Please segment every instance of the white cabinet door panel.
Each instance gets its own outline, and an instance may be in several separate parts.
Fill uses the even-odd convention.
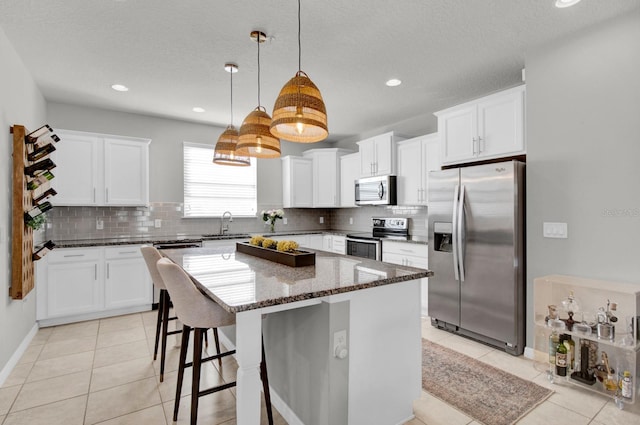
[[[496,155],[521,152],[524,148],[524,127],[523,122],[524,92],[516,92],[509,95],[492,98],[478,104],[479,157],[491,157]]]
[[[139,257],[124,259],[106,261],[105,299],[105,308],[111,309],[148,304],[152,304],[152,285],[146,265],[143,259]]]
[[[464,160],[474,157],[475,153],[474,139],[476,138],[477,128],[477,118],[475,106],[460,109],[447,114],[439,119],[438,130],[442,137],[441,152],[441,157],[442,163],[446,163]]]
[[[47,306],[48,316],[52,317],[86,313],[94,312],[103,308],[103,298],[101,293],[102,283],[101,275],[102,271],[97,262],[72,263],[50,264],[48,268],[48,295]]]
[[[422,153],[421,140],[417,140],[410,142],[405,142],[398,144],[398,154],[397,199],[398,205],[417,205],[421,203],[420,201],[422,193]]]
[[[97,193],[97,188],[103,185],[99,181],[100,173],[98,159],[101,154],[99,150],[101,145],[96,137],[75,135],[60,133],[61,141],[56,144],[56,150],[51,155],[51,159],[58,166],[52,170],[55,178],[50,182],[58,194],[51,199],[52,205],[97,205],[102,201],[101,193]]]
[[[143,205],[148,203],[148,145],[124,140],[110,139],[105,139],[105,205]]]

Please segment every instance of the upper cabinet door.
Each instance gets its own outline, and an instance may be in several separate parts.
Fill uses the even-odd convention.
[[[468,160],[475,157],[476,151],[477,129],[477,120],[476,105],[457,108],[449,111],[438,117],[438,132],[441,138],[441,159],[442,163],[451,163]]]
[[[55,177],[51,182],[52,187],[56,190],[57,195],[51,198],[51,204],[56,205],[80,205],[87,206],[98,205],[102,202],[101,191],[97,191],[102,184],[99,178],[101,174],[98,159],[101,155],[101,149],[102,145],[97,137],[86,135],[68,134],[57,130],[61,140],[56,146],[56,150],[51,155],[52,160],[57,166],[52,172]]]
[[[291,156],[282,157],[283,197],[283,208],[309,208],[313,206],[313,168],[311,159]]]
[[[105,138],[104,142],[105,150],[105,182],[104,193],[105,205],[146,205],[149,201],[148,160],[148,143],[117,139]]]
[[[360,176],[364,177],[386,175],[395,174],[396,170],[396,160],[395,155],[396,145],[395,143],[398,139],[394,137],[393,131],[375,137],[357,142],[359,149],[361,161],[360,170]]]
[[[339,206],[339,197],[338,188],[339,177],[338,158],[335,152],[332,152],[331,149],[325,149],[326,153],[321,149],[314,151],[313,160],[314,187],[313,194],[313,201],[314,207],[335,207]]]
[[[485,158],[514,153],[520,153],[525,150],[524,123],[524,91],[515,91],[499,96],[491,97],[478,103],[478,157]]]
[[[422,159],[422,143],[421,139],[414,139],[399,143],[397,148],[398,152],[397,159],[398,163],[397,186],[397,199],[398,205],[417,205],[421,204],[423,170]]]
[[[348,208],[356,207],[355,200],[355,180],[359,179],[360,161],[360,153],[356,152],[356,153],[345,155],[340,158],[340,179],[341,183],[340,198],[340,206]]]

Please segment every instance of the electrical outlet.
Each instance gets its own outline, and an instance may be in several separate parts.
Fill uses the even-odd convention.
[[[548,238],[567,238],[568,234],[567,223],[557,223],[543,222],[543,237]]]
[[[97,219],[96,222],[96,230],[103,230],[104,228],[104,223],[102,219]]]
[[[349,220],[349,224],[352,225],[353,225],[353,217],[350,217]]]
[[[154,222],[154,227],[157,228],[161,228],[162,222],[162,220],[160,219],[155,219]]]
[[[319,223],[322,224],[324,223],[324,217],[319,217]]]
[[[345,359],[348,353],[347,348],[347,334],[346,330],[335,331],[334,336],[333,347],[334,357],[341,359]]]
[[[284,217],[283,220],[283,224],[286,225],[288,224],[288,221],[286,217]]]

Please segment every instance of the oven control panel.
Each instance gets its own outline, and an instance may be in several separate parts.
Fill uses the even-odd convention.
[[[408,218],[372,218],[373,229],[397,229],[402,230],[408,228]]]

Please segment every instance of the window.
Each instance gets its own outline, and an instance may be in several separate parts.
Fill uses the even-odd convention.
[[[256,158],[251,158],[251,165],[247,167],[225,166],[213,164],[214,146],[184,142],[183,147],[184,173],[184,217],[220,217],[225,211],[229,211],[235,216],[255,216],[257,211],[256,166]]]

